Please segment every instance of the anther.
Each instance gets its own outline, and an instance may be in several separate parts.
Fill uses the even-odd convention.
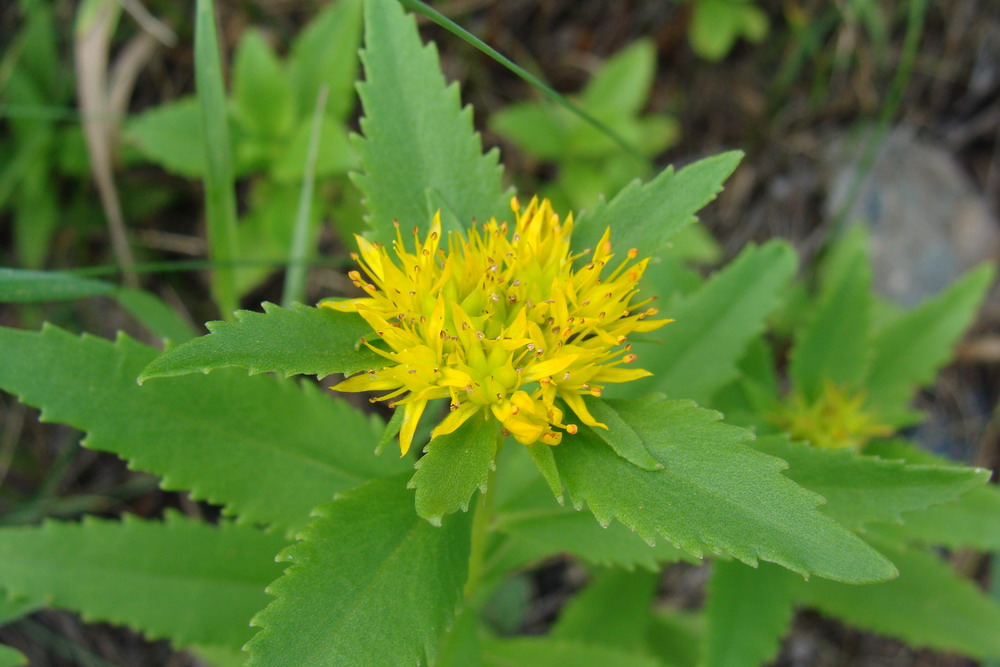
[[[578,433],[578,426],[575,424],[566,424],[566,431],[571,434],[574,435]]]
[[[632,353],[628,354],[626,354],[623,358],[623,362],[627,364],[633,362],[637,359],[637,355]]]

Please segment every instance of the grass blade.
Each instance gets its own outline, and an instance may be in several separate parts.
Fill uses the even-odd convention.
[[[305,295],[305,286],[308,266],[306,262],[311,236],[311,207],[315,182],[316,163],[321,136],[322,121],[324,117],[328,94],[328,86],[322,85],[317,96],[311,127],[309,144],[303,176],[302,186],[294,224],[293,237],[288,259],[288,266],[281,301],[283,307],[290,308],[293,302],[302,301]]]
[[[237,257],[237,244],[235,188],[223,77],[214,11],[213,0],[198,0],[196,10],[195,35],[195,65],[196,89],[200,110],[204,142],[206,215],[209,245],[212,260],[219,263],[213,276],[212,293],[223,318],[231,319],[238,305],[233,268],[229,264]]]

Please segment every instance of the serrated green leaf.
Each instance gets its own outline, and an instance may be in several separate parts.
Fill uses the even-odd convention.
[[[326,115],[338,120],[345,120],[354,106],[354,84],[357,77],[358,63],[357,52],[361,36],[361,0],[340,0],[326,6],[299,34],[292,45],[289,60],[289,75],[296,98],[298,109],[303,110],[311,108],[324,84],[330,92]]]
[[[170,639],[177,647],[192,644],[215,644],[237,647],[252,636],[248,620],[268,601],[263,588],[281,572],[273,557],[287,543],[281,536],[269,535],[256,528],[225,523],[215,526],[169,512],[165,521],[147,521],[128,516],[121,522],[88,518],[82,523],[46,523],[40,526],[0,528],[0,585],[16,594],[47,597],[50,605],[79,612],[86,621],[104,621],[131,626],[153,639]]]
[[[769,314],[778,303],[779,293],[793,275],[796,267],[796,254],[784,242],[772,242],[760,247],[748,247],[729,265],[715,274],[707,283],[663,314],[676,320],[654,333],[663,343],[635,343],[640,366],[653,373],[653,377],[637,383],[634,391],[662,391],[675,398],[690,398],[704,404],[724,385],[738,376],[737,364],[751,340],[760,333]]]
[[[494,459],[498,444],[499,422],[492,418],[484,419],[474,415],[454,432],[434,438],[425,449],[425,454],[416,463],[417,470],[407,487],[416,490],[416,510],[419,515],[438,526],[443,516],[458,510],[468,511],[470,499],[477,489],[485,493],[490,469],[494,467]]]
[[[1000,551],[1000,489],[994,484],[972,490],[956,500],[919,511],[910,512],[905,515],[903,524],[880,527],[881,531],[898,539],[933,546],[939,545],[951,548],[969,547],[995,552]]]
[[[658,470],[664,466],[649,454],[642,439],[617,412],[614,405],[600,399],[587,397],[585,401],[587,408],[596,419],[608,428],[592,427],[587,427],[591,432],[606,443],[620,456],[634,465],[647,470]]]
[[[819,580],[801,584],[798,591],[800,602],[858,627],[901,639],[916,647],[960,652],[976,658],[1000,658],[1000,605],[988,597],[971,582],[960,577],[949,566],[930,554],[917,549],[908,549],[883,541],[877,541],[878,547],[895,562],[901,573],[896,580],[867,586],[850,586]]]
[[[952,548],[971,547],[991,551],[1000,551],[1000,486],[990,484],[973,489],[956,500],[905,514],[903,525],[885,525],[879,527],[879,531],[900,541],[911,541],[931,546],[940,545]],[[871,443],[864,451],[886,458],[901,459],[908,462],[920,464],[959,466],[952,461],[933,455],[909,442],[896,440]]]
[[[516,639],[496,639],[483,642],[483,664],[488,667],[509,667],[513,665],[532,665],[532,667],[564,667],[569,664],[575,667],[607,667],[611,665],[618,667],[661,667],[660,663],[654,659],[640,654],[606,647],[587,642],[560,640],[548,638],[518,638]]]
[[[474,219],[484,220],[509,212],[501,188],[501,170],[496,150],[483,155],[479,136],[473,131],[471,108],[460,108],[458,85],[446,86],[440,67],[435,46],[422,44],[413,18],[405,13],[399,3],[380,0],[365,1],[365,46],[361,54],[366,80],[357,85],[365,114],[360,123],[364,138],[357,142],[363,169],[355,181],[367,201],[369,224],[377,240],[388,241],[394,237],[393,219],[397,219],[405,230],[415,226],[426,230],[435,212],[428,207],[428,191],[434,191],[445,199],[463,229]]]
[[[526,446],[529,454],[536,467],[548,486],[553,495],[561,506],[564,502],[562,484],[555,461],[551,446],[544,443],[537,442]]]
[[[286,375],[307,374],[322,377],[335,373],[349,374],[362,370],[379,368],[385,363],[378,355],[359,343],[360,339],[372,333],[370,326],[354,314],[343,313],[327,308],[317,308],[296,304],[289,310],[265,301],[263,307],[265,312],[237,311],[236,322],[208,322],[209,334],[174,348],[156,359],[141,372],[140,381],[209,371],[225,367],[246,368],[252,374],[274,372]]]
[[[0,644],[0,666],[7,667],[12,667],[29,664],[27,658],[20,651],[8,646]]]
[[[660,573],[646,570],[625,571],[621,570],[597,571],[589,584],[571,599],[562,610],[550,633],[551,639],[584,642],[639,654],[644,652],[653,602]]]
[[[314,105],[308,106],[300,110],[296,110],[290,82],[283,66],[258,29],[251,29],[244,32],[235,50],[232,76],[233,86],[233,111],[239,122],[251,133],[274,138],[283,137],[291,130],[298,111],[305,112]]]
[[[644,256],[655,256],[667,247],[672,234],[695,220],[697,211],[713,200],[721,190],[723,182],[732,174],[744,154],[739,151],[731,151],[698,161],[676,172],[670,166],[645,185],[634,181],[609,202],[601,202],[576,222],[572,240],[572,251],[580,252],[587,248],[593,248],[600,240],[606,228],[611,227],[611,241],[615,247],[624,249],[639,248]]]
[[[558,468],[575,504],[587,504],[601,525],[618,519],[648,541],[664,537],[697,557],[708,551],[734,557],[753,565],[760,559],[772,561],[799,573],[858,583],[883,580],[896,575],[892,565],[856,536],[818,511],[819,497],[780,475],[784,462],[759,453],[744,444],[752,437],[748,431],[720,423],[718,413],[701,409],[689,401],[619,401],[618,411],[643,439],[649,452],[666,467],[662,471],[643,471],[620,458],[592,436],[582,431],[571,443],[557,447],[555,453]]]
[[[868,367],[871,350],[870,330],[871,292],[871,271],[865,245],[858,245],[845,261],[842,273],[835,284],[823,286],[819,300],[805,323],[796,333],[790,357],[789,373],[797,390],[809,403],[818,399],[827,383],[850,390],[860,390]]]
[[[193,97],[186,97],[160,105],[131,118],[126,125],[124,133],[125,139],[145,157],[172,173],[189,178],[201,178],[205,171],[204,159],[200,159],[203,149],[203,138],[198,100]]]
[[[496,506],[493,528],[508,538],[486,560],[508,563],[511,569],[554,555],[569,553],[595,565],[623,567],[629,569],[639,566],[656,571],[661,563],[691,558],[664,540],[652,547],[623,525],[615,523],[603,529],[588,512],[581,512],[557,502],[519,446],[512,446],[504,449],[499,460],[494,499]],[[512,552],[508,556],[500,551]]]
[[[847,528],[859,531],[872,522],[898,522],[904,519],[903,513],[949,502],[989,480],[989,472],[979,468],[951,466],[907,465],[897,460],[887,460],[872,456],[863,456],[852,450],[821,449],[802,443],[793,443],[783,436],[758,438],[753,445],[757,450],[785,460],[790,466],[785,475],[802,486],[823,496],[827,501],[822,510]]]
[[[76,337],[49,325],[39,333],[0,328],[0,346],[6,357],[0,368],[0,387],[18,396],[24,403],[41,408],[43,420],[68,424],[87,432],[85,447],[113,452],[129,461],[131,467],[163,476],[163,488],[190,490],[194,498],[222,504],[242,520],[268,523],[289,531],[306,523],[310,508],[366,480],[407,469],[410,464],[395,457],[374,458],[371,453],[378,436],[365,417],[345,403],[328,395],[313,385],[279,380],[270,376],[249,377],[237,371],[164,379],[140,388],[134,379],[157,352],[122,335],[115,343],[88,336]]]
[[[867,378],[868,403],[893,417],[906,408],[916,388],[931,382],[939,368],[949,359],[954,345],[973,320],[988,288],[995,280],[996,268],[991,264],[986,264],[969,273],[939,295],[896,319],[876,334],[873,344],[874,352]]]
[[[707,600],[705,608],[705,627],[700,664],[709,667],[755,667],[769,662],[778,651],[781,638],[788,630],[794,611],[795,577],[788,571],[764,562],[754,569],[735,561],[716,560],[712,565],[712,573],[707,588]]]
[[[280,554],[293,565],[267,591],[277,598],[253,619],[263,630],[247,644],[251,665],[370,665],[374,655],[383,664],[402,665],[433,658],[443,630],[454,618],[467,576],[471,512],[445,516],[442,527],[433,526],[413,513],[414,494],[405,489],[405,476],[374,480],[316,509],[317,518],[302,532],[301,541]]]

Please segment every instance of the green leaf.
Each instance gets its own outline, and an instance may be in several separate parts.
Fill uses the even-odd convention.
[[[185,97],[157,106],[129,119],[124,130],[125,139],[145,157],[172,173],[189,178],[201,178],[205,171],[204,161],[198,158],[204,149],[198,100],[193,97]]]
[[[236,48],[233,67],[233,110],[236,118],[249,133],[271,138],[284,137],[292,128],[298,112],[306,112],[314,106],[314,101],[301,109],[296,110],[289,81],[283,66],[258,29],[250,29],[244,32]]]
[[[607,60],[588,83],[581,97],[582,106],[592,113],[598,115],[609,112],[624,115],[638,114],[647,101],[655,72],[656,66],[656,52],[654,43],[648,39],[640,39],[618,52]]]
[[[23,655],[20,651],[8,646],[0,644],[0,663],[3,667],[14,666],[27,665],[28,663],[27,657]]]
[[[597,572],[588,586],[570,600],[562,610],[550,633],[551,639],[585,642],[636,653],[643,653],[651,617],[651,611],[660,573],[646,570],[625,571],[621,570],[606,570]]]
[[[357,86],[365,114],[360,123],[364,138],[357,141],[363,169],[355,181],[365,197],[369,213],[368,221],[377,240],[388,241],[394,237],[393,219],[398,220],[404,230],[415,226],[426,230],[435,211],[427,204],[429,193],[444,200],[463,230],[474,219],[485,220],[508,211],[501,189],[501,171],[496,150],[483,155],[479,136],[472,129],[472,109],[460,107],[458,85],[445,86],[435,46],[422,44],[413,19],[395,2],[369,0],[365,1],[365,46],[361,55],[365,70],[365,81]]]
[[[585,402],[588,409],[598,421],[605,424],[608,428],[592,427],[587,427],[591,432],[606,443],[620,456],[634,465],[646,470],[657,470],[662,469],[663,465],[649,454],[643,441],[627,422],[623,420],[616,410],[614,405],[597,398],[586,398]]]
[[[504,448],[499,461],[495,490],[496,507],[493,528],[507,538],[487,560],[506,561],[505,551],[513,552],[511,569],[550,556],[569,553],[595,565],[624,567],[630,569],[638,566],[657,571],[661,563],[691,558],[664,540],[652,547],[622,524],[612,523],[605,528],[596,523],[588,512],[578,511],[555,500],[519,445]]]
[[[193,644],[214,644],[238,647],[252,635],[248,620],[268,601],[263,589],[280,571],[273,558],[287,541],[250,526],[240,526],[225,522],[218,526],[196,521],[170,511],[164,521],[145,521],[126,515],[122,522],[85,518],[82,524],[48,522],[40,526],[0,528],[0,584],[13,593],[32,597],[45,596],[52,606],[77,611],[88,621],[104,621],[131,626],[153,639],[169,639],[178,647]]]
[[[298,110],[307,110],[313,106],[321,88],[325,85],[329,91],[327,114],[330,118],[342,121],[347,119],[354,105],[354,85],[357,78],[358,64],[357,52],[361,36],[361,0],[340,0],[326,6],[299,34],[292,45],[289,60],[289,77],[296,97]]]
[[[525,102],[509,106],[493,114],[489,119],[490,128],[501,136],[514,143],[527,154],[541,159],[556,160],[563,156],[567,148],[567,124],[570,119],[567,113],[560,108],[536,102]]]
[[[191,325],[158,297],[146,291],[127,288],[120,288],[117,292],[116,297],[119,303],[135,318],[157,336],[179,343],[185,342],[197,335]]]
[[[804,325],[796,333],[790,360],[789,373],[793,381],[795,390],[809,402],[819,399],[827,382],[849,390],[860,390],[868,367],[871,350],[870,332],[871,302],[871,272],[865,244],[860,243],[853,246],[835,283],[823,285],[819,299]]]
[[[615,247],[624,249],[639,248],[644,256],[654,256],[666,248],[672,235],[696,219],[696,213],[715,198],[722,188],[723,182],[732,174],[744,154],[739,151],[731,151],[698,161],[676,172],[669,166],[647,184],[631,183],[609,202],[601,202],[577,221],[572,240],[572,251],[580,252],[587,248],[593,248],[600,240],[606,228],[611,227],[611,241]]]
[[[425,454],[416,463],[417,470],[407,487],[416,490],[416,512],[435,525],[440,525],[443,516],[458,510],[468,511],[470,499],[477,489],[485,493],[490,469],[495,468],[494,459],[498,445],[499,423],[491,417],[486,420],[475,414],[454,432],[434,438],[425,449]]]
[[[118,289],[114,284],[61,272],[38,271],[8,268],[0,268],[0,302],[9,303],[34,303],[51,301],[68,300],[101,295],[111,295]]]
[[[636,384],[636,391],[662,391],[675,398],[690,398],[704,404],[725,384],[738,376],[737,364],[751,340],[759,335],[769,314],[778,303],[779,293],[793,275],[796,267],[796,254],[784,242],[772,242],[760,247],[748,247],[727,267],[719,271],[697,291],[682,300],[663,314],[676,320],[653,334],[663,340],[662,344],[635,344],[640,365],[653,373],[653,377]]]
[[[761,10],[750,2],[734,2],[730,0],[698,0],[694,5],[694,9],[689,29],[689,38],[693,49],[699,56],[712,61],[722,60],[732,49],[737,39],[743,37],[752,42],[757,42],[763,39],[768,30],[767,15]]]
[[[560,640],[548,638],[518,638],[516,639],[494,639],[483,643],[483,664],[487,667],[509,667],[513,665],[530,665],[534,667],[564,667],[569,664],[575,667],[607,667],[611,665],[618,667],[662,667],[655,659],[639,654],[605,647],[586,642]]]
[[[405,489],[403,475],[371,482],[341,495],[338,499],[316,509],[317,518],[302,532],[301,541],[280,554],[292,566],[267,591],[277,598],[254,618],[254,624],[264,628],[247,644],[251,665],[370,665],[375,655],[378,662],[391,665],[415,664],[426,658],[432,661],[441,635],[454,618],[467,576],[471,513],[448,515],[440,528],[433,526],[413,513],[413,494]]]
[[[357,156],[354,148],[343,125],[329,118],[322,118],[321,123],[321,141],[317,148],[315,172],[317,177],[326,177],[343,174],[357,167]],[[271,173],[275,179],[282,181],[299,181],[303,178],[311,139],[311,129],[309,123],[303,123],[295,130],[280,154],[271,166]]]
[[[906,514],[902,525],[885,525],[879,527],[879,531],[902,541],[913,541],[930,546],[941,545],[951,548],[971,547],[991,551],[1000,551],[1000,487],[991,484],[975,488],[953,501]],[[866,448],[866,452],[886,458],[901,459],[910,463],[957,466],[954,462],[933,455],[909,442],[900,439],[873,443]]]
[[[760,559],[772,561],[799,573],[858,583],[882,580],[895,576],[892,565],[852,533],[818,511],[819,497],[784,478],[780,473],[785,462],[759,453],[744,444],[752,437],[748,431],[720,423],[718,413],[700,409],[690,401],[654,400],[618,402],[617,410],[645,442],[650,453],[666,467],[660,471],[646,471],[633,466],[584,431],[577,435],[570,445],[557,447],[555,452],[558,468],[576,506],[586,503],[602,526],[617,518],[649,542],[661,536],[699,558],[705,551],[731,555],[753,566]]]
[[[988,289],[995,279],[996,270],[992,264],[986,264],[969,273],[939,295],[896,319],[876,334],[873,345],[874,353],[867,379],[869,404],[893,416],[905,410],[916,388],[930,383],[941,366],[950,358],[953,346],[973,320]]]
[[[1000,606],[988,597],[971,582],[956,575],[949,565],[921,550],[904,548],[880,541],[877,546],[899,567],[900,575],[897,580],[866,586],[850,586],[818,580],[799,585],[800,602],[858,627],[901,639],[916,647],[959,652],[977,658],[1000,658]]]
[[[871,522],[899,522],[904,520],[903,513],[926,508],[953,500],[989,480],[990,472],[979,468],[951,466],[907,465],[897,460],[887,460],[872,456],[863,456],[854,451],[822,449],[802,443],[793,443],[783,436],[759,438],[752,445],[760,451],[785,460],[790,466],[785,475],[797,483],[823,496],[827,501],[822,510],[847,528],[860,531]]]
[[[34,597],[16,596],[12,596],[0,588],[0,627],[4,626],[32,613],[39,608],[44,606],[44,598],[41,596]]]
[[[289,531],[306,523],[310,508],[366,480],[407,469],[409,464],[394,457],[375,458],[371,453],[378,435],[366,418],[344,402],[333,398],[312,384],[283,381],[270,376],[247,377],[238,371],[165,379],[140,388],[134,379],[157,352],[122,335],[115,343],[88,336],[76,337],[49,325],[39,333],[0,328],[0,347],[5,353],[5,362],[0,365],[0,388],[19,396],[24,403],[41,408],[43,420],[68,424],[87,432],[85,447],[117,453],[134,468],[163,476],[163,489],[190,489],[193,497],[221,504],[242,520],[274,524]]]
[[[902,525],[880,527],[881,531],[900,540],[913,541],[926,545],[935,546],[939,545],[955,549],[967,547],[996,552],[1000,550],[1000,489],[995,484],[974,489],[956,500],[919,511],[907,513]]]
[[[712,565],[712,573],[708,584],[705,611],[705,630],[700,664],[712,667],[754,667],[770,662],[779,649],[781,637],[787,632],[793,616],[795,581],[793,575],[788,571],[769,564],[762,564],[755,570],[738,562],[717,560]]]
[[[219,309],[226,317],[238,307],[232,263],[237,257],[237,227],[236,196],[228,116],[213,0],[197,0],[195,15],[195,77],[202,142],[199,153],[203,164],[203,182],[205,193],[206,226],[211,258],[217,265],[212,277],[212,296]]]
[[[687,611],[660,607],[654,611],[647,640],[651,649],[664,665],[671,667],[690,667],[699,663],[703,633],[703,615]]]
[[[365,335],[372,335],[371,328],[358,316],[323,308],[317,308],[296,304],[290,310],[265,301],[263,313],[240,310],[234,322],[211,322],[206,325],[211,333],[176,347],[159,357],[143,370],[139,381],[202,372],[225,367],[247,368],[251,375],[270,372],[282,373],[286,377],[296,374],[307,374],[322,377],[335,373],[349,373],[381,367],[384,363],[381,357],[358,343]]]

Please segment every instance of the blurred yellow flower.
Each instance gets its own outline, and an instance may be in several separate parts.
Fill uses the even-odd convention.
[[[603,271],[613,258],[609,229],[595,249],[571,256],[572,213],[562,223],[547,200],[534,199],[522,210],[516,198],[510,203],[516,219],[513,230],[495,219],[469,230],[467,237],[453,232],[442,240],[440,216],[436,215],[423,242],[414,228],[414,251],[407,250],[398,226],[393,259],[385,247],[357,236],[362,269],[349,274],[356,286],[367,292],[367,297],[320,304],[341,311],[357,313],[366,320],[390,350],[364,343],[388,361],[386,366],[349,377],[332,389],[348,392],[380,390],[388,393],[371,401],[390,400],[404,410],[400,434],[401,452],[408,452],[418,422],[430,400],[450,398],[450,413],[434,428],[431,438],[452,432],[472,416],[494,417],[521,443],[559,444],[564,432],[575,434],[579,428],[555,403],[560,398],[582,424],[605,428],[587,409],[583,396],[600,396],[605,383],[624,382],[651,375],[645,370],[624,367],[637,359],[626,339],[631,333],[653,331],[671,320],[649,319],[658,313],[648,300],[633,302],[648,259],[636,262],[637,251],[631,248],[610,272]],[[590,260],[574,271],[574,262],[583,256]]]
[[[826,449],[861,448],[874,438],[892,435],[894,431],[892,427],[878,423],[875,417],[864,409],[865,393],[850,394],[828,381],[824,386],[823,393],[811,404],[798,393],[793,394],[785,405],[769,417],[771,421],[783,429],[795,439],[808,441],[815,446]]]

